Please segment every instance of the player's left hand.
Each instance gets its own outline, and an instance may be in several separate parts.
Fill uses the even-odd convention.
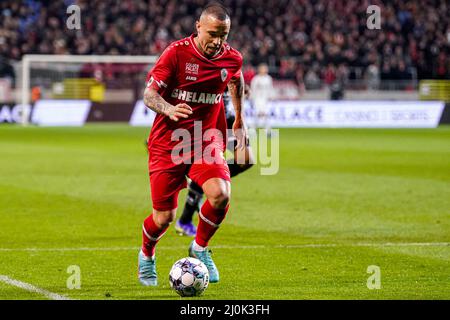
[[[236,151],[237,149],[244,150],[247,145],[249,140],[247,130],[244,122],[242,118],[238,117],[237,116],[233,124],[233,131],[234,135],[236,138],[237,142],[236,147]]]

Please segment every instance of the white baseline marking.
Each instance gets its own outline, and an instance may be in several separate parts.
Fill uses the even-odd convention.
[[[53,300],[71,300],[71,299],[61,295],[54,293],[48,291],[18,280],[12,279],[5,275],[0,275],[0,282],[6,283],[6,284],[20,288],[27,291],[37,293],[46,297]]]
[[[399,242],[397,243],[391,242],[385,243],[355,243],[351,244],[339,243],[320,243],[277,245],[222,245],[212,246],[212,248],[223,249],[272,249],[319,248],[342,247],[441,247],[450,246],[450,242]],[[15,252],[19,251],[34,252],[47,252],[86,251],[124,251],[139,250],[139,247],[73,247],[71,248],[0,248],[0,252]],[[158,246],[159,249],[168,250],[174,250],[185,249],[187,246]]]

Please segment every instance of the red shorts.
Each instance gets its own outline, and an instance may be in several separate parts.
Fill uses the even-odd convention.
[[[150,171],[150,179],[152,203],[155,210],[162,211],[166,211],[178,208],[178,194],[180,190],[186,187],[186,175],[197,184],[201,187],[208,179],[215,178],[220,178],[230,182],[230,172],[226,160],[222,163],[206,164],[205,163],[188,165],[186,164],[181,164],[169,169],[162,170]]]

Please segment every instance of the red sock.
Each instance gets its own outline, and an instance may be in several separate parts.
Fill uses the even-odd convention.
[[[142,250],[144,254],[148,257],[154,256],[155,252],[155,247],[157,243],[163,235],[167,229],[167,228],[160,229],[156,224],[153,219],[153,214],[149,215],[144,221],[143,228],[143,241]]]
[[[207,247],[209,241],[212,237],[218,228],[220,224],[224,219],[230,205],[227,205],[225,209],[217,209],[213,208],[208,200],[206,200],[200,210],[199,215],[199,223],[197,228],[197,232],[196,236],[195,241],[198,245],[203,247]]]

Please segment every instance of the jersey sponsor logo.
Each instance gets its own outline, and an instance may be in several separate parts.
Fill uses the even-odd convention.
[[[199,68],[199,64],[191,63],[186,63],[185,72],[187,74],[191,74],[198,75]]]
[[[197,79],[197,77],[191,76],[186,76],[186,80],[196,81]]]
[[[219,104],[222,98],[222,94],[218,94],[198,92],[192,92],[178,89],[174,89],[171,95],[172,98],[176,98],[176,99],[188,102],[208,104]]]
[[[221,79],[223,83],[227,78],[228,74],[228,71],[224,68],[222,69],[221,70]]]

